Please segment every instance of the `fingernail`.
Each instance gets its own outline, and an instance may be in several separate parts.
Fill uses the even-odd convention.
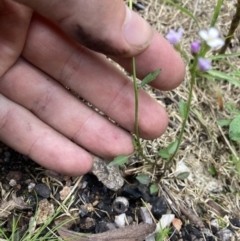
[[[126,41],[131,45],[140,46],[138,47],[142,48],[146,47],[149,44],[151,40],[153,35],[153,31],[150,25],[142,18],[136,13],[132,11],[127,7],[126,8],[126,17],[125,22],[123,26],[123,31]]]

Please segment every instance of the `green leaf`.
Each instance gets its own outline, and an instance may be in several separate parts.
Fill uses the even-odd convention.
[[[229,136],[231,140],[235,141],[240,142],[240,115],[239,115],[235,117],[231,122],[229,126]]]
[[[171,155],[175,152],[178,145],[178,140],[175,140],[175,141],[168,145],[168,147],[160,150],[158,153],[158,155],[162,157],[163,158],[167,159],[170,158]]]
[[[145,77],[144,78],[141,83],[140,85],[140,89],[141,88],[147,84],[148,84],[154,80],[155,80],[157,76],[158,76],[161,71],[160,69],[159,69],[155,71],[151,73],[150,73]]]
[[[214,60],[219,59],[224,59],[230,57],[236,57],[240,56],[240,52],[235,52],[237,53],[225,54],[213,55],[208,57],[208,59]]]
[[[217,173],[215,166],[211,164],[209,168],[208,169],[208,170],[212,176],[215,176]]]
[[[170,155],[167,148],[163,149],[161,149],[158,153],[159,156],[165,159],[167,159],[171,156]]]
[[[151,184],[150,189],[150,194],[152,195],[158,193],[159,189],[159,187],[156,183],[152,183],[154,184]]]
[[[168,152],[170,155],[174,153],[175,152],[178,145],[178,140],[175,140],[175,141],[171,143],[168,147]]]
[[[150,182],[151,181],[149,175],[145,174],[140,174],[136,176],[136,178],[141,184],[148,185]]]
[[[231,83],[237,86],[238,87],[240,87],[240,80],[236,80],[238,79],[232,77],[228,74],[226,74],[222,72],[215,70],[210,70],[209,69],[208,74],[211,76],[215,78],[217,78],[221,79],[226,80]]]
[[[182,99],[180,99],[179,104],[179,109],[181,117],[184,119],[186,118],[187,110],[187,106],[186,102]]]
[[[230,102],[227,102],[225,105],[229,112],[232,112],[235,108],[234,109],[234,104]]]
[[[233,76],[240,77],[240,71],[233,71],[229,73],[229,74]]]
[[[227,119],[224,119],[217,121],[217,124],[220,126],[228,126],[230,124],[231,120]]]
[[[112,162],[111,162],[107,165],[111,166],[115,165],[119,166],[124,164],[127,163],[129,156],[125,155],[122,155],[115,157]]]
[[[215,24],[217,20],[220,13],[221,8],[223,3],[223,0],[218,0],[214,10],[213,13],[213,14],[210,26],[213,27]]]
[[[184,172],[182,172],[177,175],[176,177],[181,180],[183,180],[187,178],[190,174],[190,172],[188,171]]]

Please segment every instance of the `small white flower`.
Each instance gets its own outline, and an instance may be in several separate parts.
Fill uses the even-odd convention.
[[[209,47],[214,48],[218,48],[224,45],[224,40],[222,40],[219,36],[219,32],[216,28],[212,27],[207,30],[200,30],[199,32],[199,36],[204,40],[205,40]]]

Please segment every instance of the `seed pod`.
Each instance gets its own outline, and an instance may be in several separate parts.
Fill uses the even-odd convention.
[[[129,202],[128,202],[127,198],[123,197],[118,197],[114,200],[113,204],[113,208],[114,210],[115,211],[120,214],[125,212],[127,211],[129,206]]]

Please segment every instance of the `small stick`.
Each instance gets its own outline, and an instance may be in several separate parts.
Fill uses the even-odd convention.
[[[222,47],[219,52],[219,54],[224,54],[226,50],[229,45],[232,38],[236,29],[237,28],[240,21],[240,0],[237,1],[236,12],[232,20],[231,25],[229,31],[227,35],[227,38],[224,45]]]

